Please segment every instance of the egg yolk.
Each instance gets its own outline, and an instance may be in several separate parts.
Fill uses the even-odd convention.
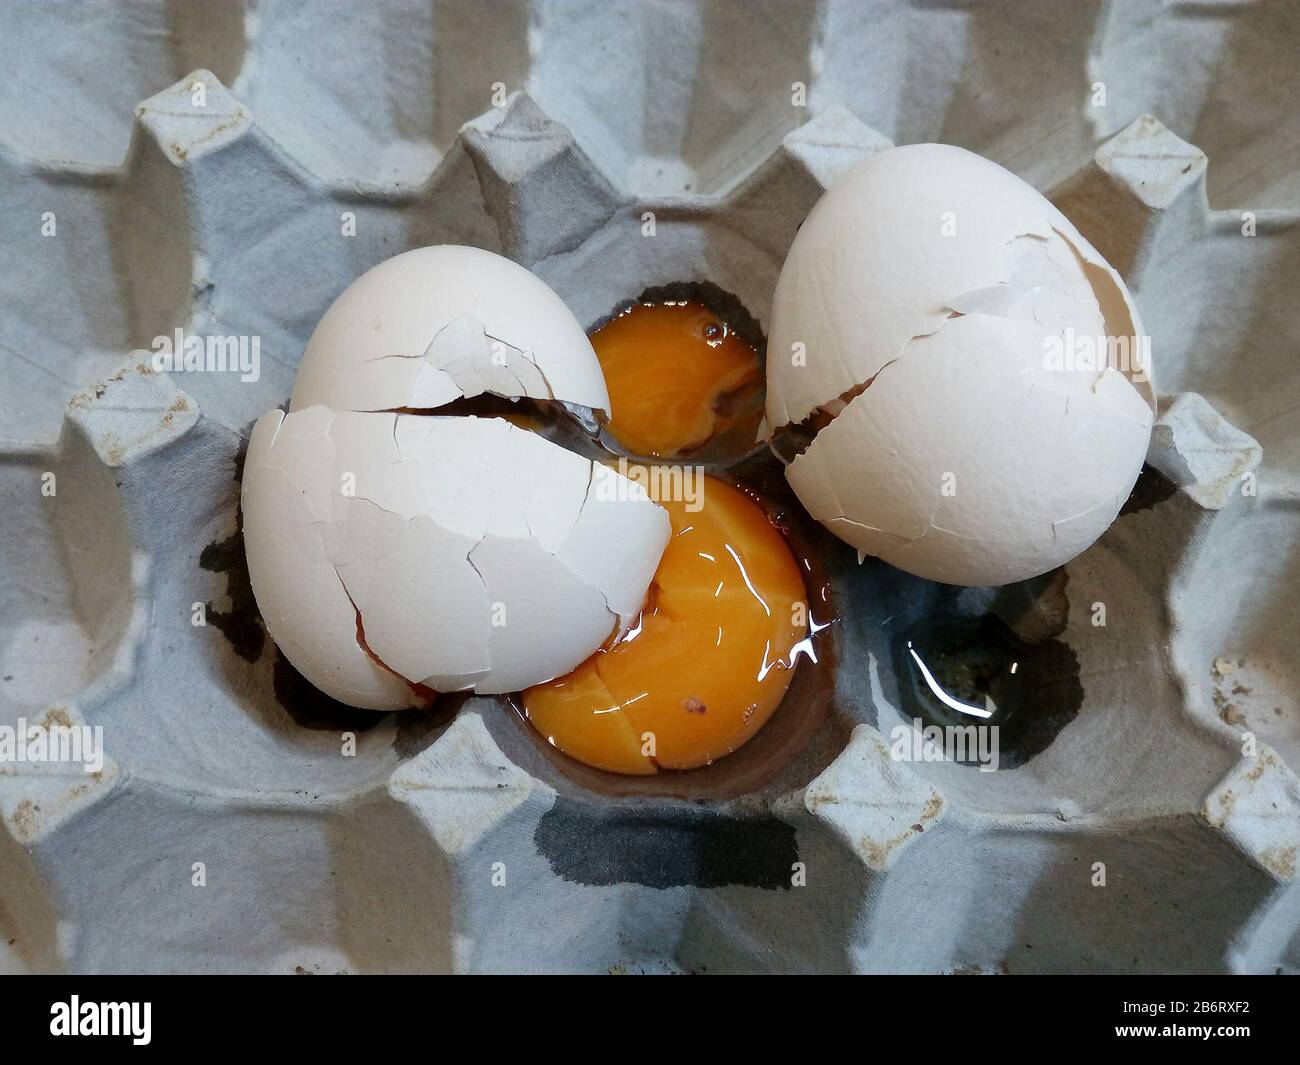
[[[632,454],[653,457],[674,456],[698,447],[725,431],[743,435],[745,447],[753,443],[761,416],[761,368],[758,352],[701,304],[690,300],[636,305],[590,335],[608,387],[612,414],[607,430]]]
[[[702,766],[737,750],[757,733],[775,711],[792,679],[795,648],[807,632],[805,591],[800,571],[784,539],[759,506],[737,489],[715,478],[699,476],[695,484],[703,487],[694,503],[662,497],[652,476],[641,481],[669,513],[672,531],[640,618],[620,640],[594,654],[568,676],[528,689],[522,695],[522,707],[530,723],[560,751],[590,766],[624,774],[653,774],[662,768],[681,770]]]

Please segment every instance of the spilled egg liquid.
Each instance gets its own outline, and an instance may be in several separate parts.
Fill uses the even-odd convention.
[[[521,692],[514,705],[551,748],[593,769],[645,779],[665,770],[697,770],[735,753],[755,739],[787,697],[802,660],[809,675],[799,701],[829,705],[828,663],[818,662],[818,635],[832,620],[827,587],[809,557],[793,551],[778,507],[752,488],[694,466],[620,462],[619,470],[640,484],[669,514],[672,532],[640,616],[630,628],[567,675]],[[689,298],[634,303],[591,335],[611,396],[612,419],[605,427],[605,440],[630,453],[661,459],[752,450],[762,408],[762,368],[757,347],[701,302]],[[777,461],[763,450],[746,464],[752,471],[770,466],[773,483],[784,485]],[[794,743],[772,743],[782,759],[790,755]],[[824,721],[824,712],[809,713],[810,728]],[[804,727],[783,730],[806,739]]]
[[[809,633],[807,598],[798,565],[781,536],[754,501],[721,480],[703,475],[695,503],[650,492],[669,513],[673,531],[653,580],[647,602],[634,626],[610,647],[600,649],[572,674],[525,691],[521,702],[529,722],[561,751],[597,768],[632,774],[701,767],[737,750],[767,722],[784,696],[795,666],[795,650]]]

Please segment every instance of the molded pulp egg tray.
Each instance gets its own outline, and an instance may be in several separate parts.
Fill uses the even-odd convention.
[[[102,725],[104,767],[0,761],[0,964],[39,971],[1235,971],[1300,971],[1300,655],[1300,374],[1297,4],[777,3],[158,3],[4,4],[0,129],[0,723]],[[332,298],[373,264],[413,246],[466,242],[506,254],[541,275],[589,327],[650,287],[704,280],[737,297],[765,330],[778,269],[797,227],[829,183],[857,160],[894,142],[957,142],[1001,162],[1046,192],[1130,283],[1151,339],[1161,410],[1145,472],[1115,526],[1061,572],[994,592],[948,588],[909,577],[824,536],[817,540],[839,618],[825,636],[834,689],[797,745],[784,707],[749,751],[640,791],[575,773],[497,699],[445,697],[433,711],[383,715],[340,708],[306,686],[266,637],[247,582],[237,509],[242,448],[254,418],[285,401],[306,339]],[[1013,692],[1023,729],[1005,738],[999,769],[892,755],[894,729],[919,715],[899,640],[919,631],[948,632],[956,661],[978,668],[978,632],[1020,649],[1030,681]],[[259,337],[261,373],[153,372],[148,347],[179,328],[192,335]]]

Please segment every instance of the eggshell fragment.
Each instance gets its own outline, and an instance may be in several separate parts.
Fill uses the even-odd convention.
[[[1047,571],[1086,548],[1116,516],[1140,470],[1151,426],[1148,408],[1119,372],[1109,370],[1094,384],[1043,369],[1039,354],[1046,331],[1034,322],[971,314],[948,322],[940,332],[916,340],[834,419],[787,469],[788,480],[809,511],[857,550],[933,580],[962,585],[999,585]]]
[[[635,483],[501,419],[340,411],[314,406],[288,413],[270,411],[255,427],[244,471],[245,536],[254,591],[272,635],[295,666],[322,690],[353,705],[391,709],[411,702],[408,681],[443,691],[509,692],[567,673],[635,615],[669,535],[669,518]],[[612,485],[611,499],[600,498],[595,485]]]
[[[328,554],[323,527],[309,506],[307,494],[282,471],[265,463],[285,416],[278,409],[263,416],[254,427],[246,459],[242,504],[247,563],[262,617],[281,651],[314,686],[348,705],[394,711],[417,703],[408,683],[381,667],[358,642],[355,610]]]
[[[1064,563],[1093,542],[1113,520],[1141,470],[1156,407],[1149,362],[1052,364],[1049,352],[1074,352],[1077,339],[1122,338],[1120,350],[1145,356],[1140,318],[1122,280],[1055,207],[1014,175],[962,148],[921,144],[878,153],[850,171],[815,207],[791,247],[777,287],[768,355],[767,423],[778,429],[819,414],[820,431],[787,468],[787,477],[809,512],[857,549],[924,577],[956,584],[993,585],[1025,579]]]
[[[340,410],[373,411],[438,408],[456,399],[488,393],[510,398],[551,399],[608,413],[609,398],[596,356],[581,326],[560,298],[540,279],[511,260],[477,248],[447,245],[415,249],[380,263],[349,286],[327,310],[305,348],[289,406],[293,412],[316,404]]]
[[[952,302],[980,290],[1011,286],[1022,289],[1040,286],[1082,298],[1100,310],[1110,335],[1137,336],[1142,333],[1136,310],[1119,276],[1053,205],[1023,181],[996,164],[958,147],[925,143],[876,153],[849,171],[814,207],[790,247],[775,293],[768,356],[767,420],[774,429],[802,421],[822,405],[868,381],[888,362],[900,356],[911,339],[939,330],[955,309]],[[1023,253],[1026,237],[1049,245],[1035,270]],[[1149,383],[1134,381],[1154,412],[1154,394]],[[1092,325],[1087,320],[1075,323],[1076,334]]]

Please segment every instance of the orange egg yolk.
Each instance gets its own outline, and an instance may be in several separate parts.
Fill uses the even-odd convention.
[[[761,368],[758,353],[704,306],[693,301],[673,301],[654,304],[637,304],[590,335],[609,390],[612,416],[607,429],[620,444],[633,454],[651,457],[675,456],[694,449],[724,432],[735,432],[744,439],[741,450],[754,442],[761,415]]]
[[[588,765],[622,774],[653,774],[662,768],[682,770],[702,766],[737,750],[757,733],[776,710],[793,676],[794,650],[808,630],[805,591],[800,570],[786,542],[759,506],[739,490],[715,478],[699,476],[694,484],[702,487],[694,504],[662,497],[652,477],[642,483],[670,514],[672,533],[653,580],[648,600],[638,622],[612,646],[600,650],[567,676],[526,690],[521,697],[525,714],[534,727],[562,752]]]

